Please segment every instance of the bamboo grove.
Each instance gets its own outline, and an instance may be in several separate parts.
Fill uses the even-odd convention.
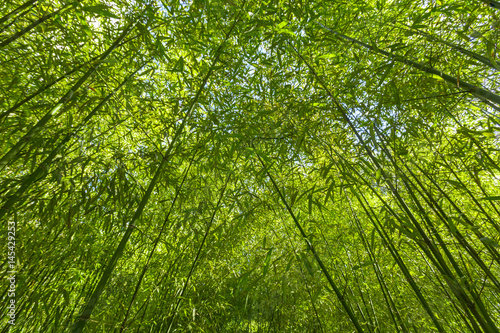
[[[243,0],[29,1],[6,0],[0,6],[0,184],[2,332],[500,332],[500,95],[498,49],[500,4],[495,1],[466,0],[266,1]]]

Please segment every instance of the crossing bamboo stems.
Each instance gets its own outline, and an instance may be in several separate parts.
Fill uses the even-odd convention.
[[[0,209],[0,221],[13,208],[16,203],[30,186],[39,181],[46,175],[53,160],[63,149],[66,145],[83,126],[91,120],[93,116],[105,106],[112,96],[114,96],[139,70],[143,68],[143,65],[124,79],[122,83],[118,86],[99,103],[84,119],[73,131],[67,134],[44,160],[27,178],[23,179],[21,185],[14,194],[9,197]]]
[[[0,48],[4,48],[5,47],[16,40],[24,35],[36,27],[42,24],[46,21],[52,18],[57,15],[62,13],[67,10],[73,6],[73,4],[68,4],[70,5],[66,5],[52,13],[45,15],[39,19],[35,21],[26,27],[22,29],[16,33],[0,42]]]
[[[134,302],[141,285],[146,272],[159,242],[167,225],[170,220],[169,219],[179,195],[182,189],[186,179],[188,175],[194,160],[196,156],[196,151],[195,151],[182,179],[181,183],[175,194],[174,198],[166,215],[163,223],[150,251],[146,263],[143,268],[140,275],[138,280],[133,294],[128,306],[126,314],[123,320],[121,325],[120,332],[123,332],[126,327],[127,321]]]
[[[224,185],[219,196],[218,201],[215,207],[210,220],[206,229],[203,239],[198,248],[197,252],[193,261],[185,282],[179,295],[172,314],[170,318],[166,332],[170,333],[183,297],[188,287],[191,278],[193,274],[200,257],[202,251],[207,238],[209,234],[215,218],[217,212],[220,208],[221,204],[231,177],[231,173],[229,173],[227,177]]]
[[[378,218],[366,200],[363,194],[356,191],[351,191],[358,201],[372,223],[384,244],[387,248],[401,270],[406,280],[410,285],[420,303],[429,316],[439,332],[445,332],[441,324],[436,317],[433,310],[430,307],[417,284],[411,275],[409,270],[383,228]]]
[[[308,248],[312,252],[314,256],[316,261],[320,267],[327,280],[334,291],[342,306],[347,313],[353,324],[358,332],[364,332],[359,321],[355,315],[353,311],[347,302],[344,296],[332,278],[326,267],[319,256],[311,242],[309,240],[306,234],[297,218],[293,212],[287,201],[271,175],[267,167],[259,155],[256,155],[260,162],[268,177],[271,181],[280,199],[285,206],[288,212],[292,218],[296,226],[300,233]]]
[[[64,111],[63,106],[70,100],[73,95],[96,70],[101,62],[107,58],[130,32],[138,21],[138,19],[128,24],[121,34],[107,50],[102,54],[97,63],[90,68],[66,93],[51,110],[46,113],[7,153],[0,159],[0,171],[2,171],[6,166],[14,161],[21,150],[26,146],[33,136],[43,129],[46,124],[56,115],[60,115]],[[143,14],[141,13],[139,17]]]
[[[33,5],[38,1],[36,0],[29,0],[25,2],[25,3],[18,7],[13,10],[7,14],[0,18],[0,24],[2,24],[9,20],[9,19],[15,15],[19,12],[27,8],[32,5]]]
[[[152,192],[155,187],[164,168],[170,159],[170,155],[177,143],[177,141],[183,132],[204,90],[206,85],[214,70],[214,67],[218,61],[220,54],[236,24],[240,20],[239,14],[234,21],[224,40],[219,46],[214,53],[211,65],[208,71],[204,76],[200,86],[192,100],[180,125],[177,129],[166,151],[162,160],[156,170],[153,177],[149,183],[148,187],[139,204],[121,240],[112,257],[108,263],[102,276],[92,295],[86,302],[80,315],[73,325],[72,330],[73,333],[80,333],[89,319],[107,283],[111,276],[118,261],[122,255],[130,237],[135,228],[135,224],[139,219],[144,209],[150,198]]]

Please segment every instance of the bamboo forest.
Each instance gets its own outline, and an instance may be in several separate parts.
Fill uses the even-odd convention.
[[[485,332],[500,333],[500,76],[500,2],[489,0],[353,0],[349,1],[291,0],[0,0],[0,178],[1,310],[0,332],[248,332]]]

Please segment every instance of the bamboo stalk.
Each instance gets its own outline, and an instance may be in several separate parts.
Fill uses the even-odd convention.
[[[30,101],[35,97],[47,90],[59,82],[68,77],[83,67],[86,63],[82,63],[73,69],[67,72],[61,76],[54,80],[46,84],[39,88],[39,89],[15,104],[0,115],[0,119],[7,117],[13,112],[26,103]],[[89,61],[90,63],[99,57],[95,57]]]
[[[379,266],[378,261],[375,255],[366,238],[365,232],[361,226],[361,223],[353,207],[352,203],[345,190],[344,189],[344,193],[348,201],[351,213],[355,222],[356,227],[361,238],[363,246],[368,254],[370,259],[373,263],[372,266],[376,275],[377,281],[378,281],[388,309],[396,329],[399,333],[400,329],[399,326],[401,326],[402,331],[406,333],[408,331],[402,319],[398,309],[395,304],[393,300]]]
[[[169,210],[166,215],[163,223],[160,229],[160,231],[153,244],[153,248],[151,249],[147,259],[146,263],[143,268],[140,275],[133,294],[128,306],[126,314],[121,324],[120,333],[124,331],[134,301],[136,297],[142,283],[144,277],[158,244],[169,221],[170,216],[172,212],[181,190],[189,173],[191,167],[196,156],[196,152],[195,152],[185,172],[184,176],[171,204]]]
[[[414,163],[411,163],[417,167],[433,184],[438,190],[446,199],[463,219],[466,224],[473,227],[474,225],[467,216],[455,203],[444,190],[443,191],[434,179],[433,179],[419,166]],[[475,258],[479,258],[477,254],[467,243],[464,243],[466,248],[471,248],[471,255],[476,261],[485,272],[492,280],[492,281],[497,287],[500,291],[500,283],[486,266],[482,260]],[[485,246],[491,254],[494,259],[500,264],[500,255],[497,250],[493,247],[487,244],[481,240],[485,236],[478,230],[472,229],[474,233],[477,237]],[[442,220],[445,220],[447,215],[434,198],[423,188],[426,193],[440,212],[445,218]],[[460,242],[465,242],[465,238],[457,231],[455,233],[458,237]],[[445,224],[450,230],[449,224],[445,223]],[[407,170],[409,168],[406,166]]]
[[[330,29],[320,23],[316,23],[342,39],[352,42],[369,50],[393,60],[410,66],[421,71],[439,76],[448,83],[472,94],[482,100],[487,100],[500,105],[500,96],[484,89],[466,82],[456,77],[451,76],[433,68],[425,66],[419,63],[410,60],[403,57],[383,50],[375,46],[369,45],[360,41],[337,32]]]
[[[427,252],[427,247],[439,264],[436,266],[445,277],[445,279],[453,293],[457,298],[462,306],[466,307],[474,316],[483,329],[488,332],[498,332],[498,329],[491,318],[480,298],[475,297],[475,303],[470,299],[465,291],[467,290],[472,296],[476,294],[471,288],[467,280],[463,279],[464,275],[437,231],[433,232],[442,245],[441,247],[458,275],[459,279],[455,278],[451,271],[447,266],[441,254],[434,245],[428,238],[418,222],[409,211],[405,209],[411,220],[427,246],[417,242],[432,261],[433,259]],[[430,220],[422,206],[410,187],[411,181],[400,169],[386,145],[386,140],[375,125],[374,127],[375,131],[381,140],[379,142],[382,149],[393,165],[396,170],[401,176],[408,193],[417,207],[425,221],[434,229]],[[387,183],[392,188],[391,182],[388,179]],[[460,282],[461,281],[465,286],[465,290]],[[398,197],[400,197],[398,193],[393,193]],[[479,311],[476,308],[477,304]]]
[[[500,2],[493,0],[478,0],[486,4],[491,7],[496,9],[500,9]]]
[[[0,48],[3,48],[24,35],[31,30],[51,18],[67,10],[73,6],[73,4],[69,4],[64,6],[56,11],[42,17],[16,33],[0,42]]]
[[[358,132],[358,131],[352,122],[347,116],[345,111],[341,105],[336,100],[324,82],[319,78],[314,69],[295,48],[292,47],[297,56],[305,63],[319,83],[324,88],[339,110],[343,119],[347,123],[358,139],[371,159],[378,169],[382,170],[379,163],[370,150]],[[407,279],[414,288],[420,301],[423,302],[424,307],[434,323],[439,332],[444,332],[443,328],[425,301],[421,296],[420,292],[417,287],[413,280],[408,280],[411,277],[408,272]],[[418,223],[390,181],[388,181],[392,192],[396,197],[402,208],[416,224],[418,229]],[[406,270],[406,266],[401,266],[405,264],[400,259],[400,266],[402,270]],[[426,239],[425,233],[420,228],[420,232]],[[427,239],[426,244],[433,244]],[[424,247],[424,251],[428,253],[428,249]],[[382,171],[382,175],[386,178],[385,173]],[[439,255],[434,248],[434,253]],[[396,214],[392,214],[395,216],[399,219]],[[434,257],[429,254],[430,258]],[[443,263],[442,259],[440,264]]]
[[[444,332],[443,328],[411,275],[406,265],[399,254],[397,250],[393,245],[389,237],[383,228],[378,218],[362,192],[359,193],[351,189],[351,191],[355,196],[377,231],[384,244],[389,250],[391,255],[402,272],[406,280],[410,285],[418,299],[436,327],[439,332]],[[366,186],[370,189],[392,215],[394,217],[401,223],[403,223],[400,219],[399,215],[395,213],[391,207],[361,174],[344,159],[342,155],[335,151],[334,151],[337,156],[349,169],[355,173],[357,179],[361,179]],[[361,200],[359,196],[361,196],[371,212],[371,215]]]
[[[438,154],[443,162],[448,168],[449,170],[457,180],[460,185],[464,188],[468,195],[474,203],[481,211],[484,214],[491,225],[499,234],[500,232],[500,227],[497,222],[495,222],[493,218],[486,210],[476,197],[461,179],[454,169],[448,162],[441,153],[438,153]],[[496,208],[496,206],[492,207]]]
[[[18,14],[18,16],[13,20],[12,21],[1,28],[0,29],[0,33],[6,30],[16,23],[16,21],[24,16],[30,12],[33,8],[29,8],[24,11]]]
[[[32,5],[36,3],[38,1],[36,0],[28,0],[23,4],[10,12],[2,17],[0,19],[0,24],[2,24],[8,20],[13,16],[19,12]]]
[[[44,160],[27,178],[23,179],[21,185],[16,192],[9,197],[0,209],[0,220],[10,211],[28,188],[45,177],[53,160],[77,132],[105,105],[106,105],[109,100],[140,70],[144,67],[145,64],[139,68],[124,79],[120,85],[118,86],[99,103],[84,119],[73,131],[67,134]]]
[[[500,64],[491,62],[488,58],[474,52],[470,51],[458,46],[444,40],[440,38],[413,27],[400,23],[406,27],[404,30],[411,32],[411,31],[415,31],[419,34],[429,39],[429,40],[438,42],[447,46],[454,50],[459,52],[469,57],[474,59],[491,68],[495,70],[500,70]]]
[[[383,228],[378,218],[369,205],[363,193],[359,193],[356,191],[351,191],[354,195],[371,221],[380,237],[401,270],[407,282],[409,283],[420,303],[429,316],[439,332],[445,332],[441,324],[438,320],[427,302],[420,289],[411,275],[409,270]],[[366,207],[361,199],[362,198],[366,203]],[[369,209],[373,213],[369,214]]]
[[[306,287],[306,290],[309,296],[309,299],[313,308],[315,315],[316,318],[321,330],[321,332],[325,332],[323,326],[323,324],[319,316],[319,314],[317,308],[310,291],[310,287],[305,277],[302,267],[300,264],[298,266],[300,271],[302,280],[303,280]],[[297,253],[296,247],[294,245],[292,241],[291,236],[283,218],[280,215],[280,219],[283,225],[285,232],[287,236],[287,239],[290,244],[291,248],[292,246],[293,253],[299,262],[299,257]],[[274,208],[273,210],[276,216],[277,215],[278,215],[275,210]]]
[[[464,248],[469,252],[471,256],[500,291],[500,283],[486,265],[479,257],[477,253],[468,243],[458,230],[453,232],[449,224],[449,219],[439,203],[425,187],[420,180],[407,165],[400,156],[399,159],[407,171],[416,182],[427,197],[420,195],[426,201],[430,200],[429,206],[433,208],[436,207],[438,211],[436,212],[438,216],[442,218],[443,223]],[[450,197],[439,185],[423,168],[413,161],[410,161],[436,188],[446,199],[469,226],[474,226],[467,216],[456,204]],[[485,237],[479,230],[473,229],[474,233],[477,237],[485,246],[497,262],[500,263],[500,255],[496,249],[481,240]],[[380,132],[376,126],[373,127],[380,139],[386,153],[390,154],[384,142],[388,141],[384,134]],[[389,156],[395,167],[407,181],[411,183],[409,179],[397,165],[392,156]],[[434,229],[434,234],[439,235],[432,225],[427,217],[426,213],[421,214],[426,218],[429,224]],[[444,244],[444,242],[440,239],[440,243]],[[423,213],[423,208],[420,208]],[[453,174],[455,172],[451,170]]]

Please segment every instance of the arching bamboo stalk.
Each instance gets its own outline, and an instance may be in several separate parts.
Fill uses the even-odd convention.
[[[379,54],[392,60],[398,62],[408,65],[423,72],[433,74],[438,76],[448,83],[470,93],[480,99],[495,103],[500,107],[500,96],[484,89],[464,81],[456,77],[451,76],[433,68],[425,66],[421,64],[383,50],[375,46],[367,44],[332,30],[319,23],[317,24],[344,40],[354,43],[367,49],[377,54]]]

